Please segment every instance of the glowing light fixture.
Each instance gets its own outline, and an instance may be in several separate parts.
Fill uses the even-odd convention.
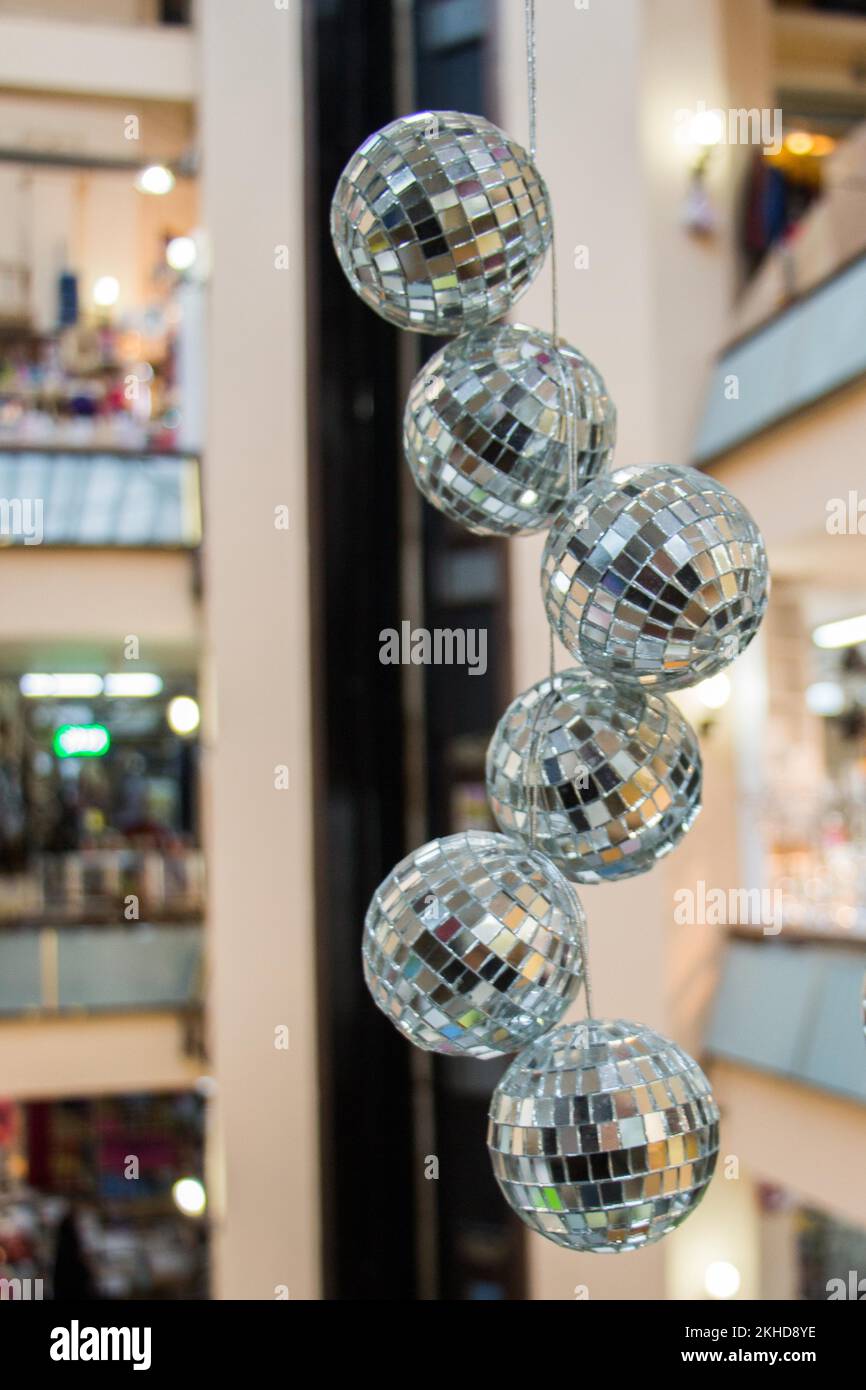
[[[172,1188],[172,1197],[178,1209],[185,1215],[193,1217],[198,1217],[204,1214],[207,1203],[206,1191],[202,1183],[197,1179],[189,1177],[184,1177],[175,1182]]]
[[[106,275],[98,278],[94,284],[92,293],[93,303],[99,307],[110,307],[118,302],[120,291],[119,281],[114,276]]]
[[[192,734],[199,726],[200,720],[200,710],[197,701],[188,696],[177,696],[170,701],[167,710],[167,719],[169,726],[175,734],[184,735]]]
[[[810,133],[803,131],[794,131],[785,137],[785,146],[788,152],[796,156],[805,156],[814,152],[814,138]]]
[[[813,145],[812,154],[817,157],[824,157],[833,152],[836,147],[836,140],[829,136],[821,134],[817,134],[813,136]]]
[[[104,694],[110,697],[152,697],[157,695],[163,690],[163,682],[161,677],[154,673],[146,672],[107,673],[104,680]]]
[[[169,241],[166,248],[166,260],[169,266],[176,271],[181,272],[189,269],[195,264],[197,257],[197,247],[194,239],[189,236],[178,236]]]
[[[175,177],[171,170],[162,165],[154,164],[141,170],[136,178],[135,185],[138,191],[155,196],[163,196],[169,193],[175,186]]]
[[[63,724],[55,731],[53,745],[56,756],[61,759],[81,757],[102,757],[109,751],[111,740],[109,731],[105,726],[98,724]]]
[[[689,126],[690,143],[705,148],[713,147],[721,142],[724,132],[724,128],[721,114],[714,109],[697,110]]]
[[[705,1270],[704,1281],[705,1290],[711,1298],[722,1299],[734,1298],[741,1288],[741,1275],[736,1266],[727,1261],[716,1261],[709,1264]]]
[[[103,681],[101,676],[91,673],[27,673],[20,678],[19,689],[22,695],[29,698],[89,698],[99,695],[103,689]]]
[[[812,634],[812,639],[815,645],[823,649],[835,649],[855,645],[866,641],[866,613],[857,616],[821,625],[815,628]]]
[[[730,681],[726,673],[720,673],[698,684],[695,690],[696,696],[707,709],[717,710],[723,708],[730,698],[731,688]]]
[[[811,713],[825,717],[832,717],[840,714],[845,706],[845,697],[843,689],[838,683],[831,681],[820,681],[809,686],[806,691],[806,701],[807,707]]]

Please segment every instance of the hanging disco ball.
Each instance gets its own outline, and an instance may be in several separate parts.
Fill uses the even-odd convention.
[[[551,335],[524,325],[502,323],[475,330],[445,345],[429,360],[412,385],[404,417],[404,448],[410,468],[421,493],[437,508],[475,533],[485,535],[515,535],[547,528],[573,491],[587,483],[610,461],[615,441],[616,411],[598,371],[574,348],[562,342],[557,348]],[[570,441],[575,451],[574,469],[570,468]]]
[[[584,918],[574,890],[556,868],[539,855],[495,832],[467,831],[430,842],[404,859],[376,890],[366,916],[363,944],[364,975],[375,1003],[412,1043],[425,1050],[485,1059],[514,1052],[556,1025],[578,992],[582,978],[581,934]]]
[[[549,621],[566,648],[594,672],[619,683],[675,690],[700,682],[726,667],[750,643],[764,614],[770,589],[767,558],[761,533],[743,505],[720,483],[693,468],[654,465],[622,468],[593,480],[574,500],[549,532],[542,563],[542,587]]]
[[[719,1148],[719,1111],[701,1067],[675,1044],[642,1026],[622,1021],[591,1020],[558,1028],[523,1051],[510,1065],[494,1091],[490,1107],[488,1139],[494,1174],[509,1205],[535,1232],[572,1251],[603,1253],[637,1249],[658,1240],[676,1228],[697,1206],[712,1177]]]
[[[499,722],[488,749],[486,770],[488,799],[500,829],[525,839],[535,830],[534,846],[574,881],[595,883],[628,877],[646,871],[676,846],[701,811],[702,767],[697,736],[675,705],[663,695],[619,687],[584,671],[568,670],[536,683],[513,701]]]
[[[396,120],[369,137],[349,162],[339,180],[332,203],[330,231],[339,260],[354,290],[382,317],[402,328],[430,334],[456,335],[463,330],[488,324],[506,313],[538,274],[553,234],[549,200],[543,180],[523,149],[483,117],[453,112],[423,112]]]

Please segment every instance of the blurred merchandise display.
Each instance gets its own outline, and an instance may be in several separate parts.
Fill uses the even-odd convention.
[[[17,682],[0,678],[0,921],[50,920],[51,924],[200,917],[204,903],[204,864],[198,841],[195,783],[197,761],[195,729],[188,736],[173,729],[170,712],[175,703],[192,682],[168,683],[154,673],[132,673],[48,676],[30,673]],[[58,739],[63,730],[106,730],[99,756],[78,756]],[[52,695],[57,689],[91,691],[86,697]],[[129,689],[131,681],[139,695],[111,694]]]
[[[203,1160],[203,1103],[196,1095],[135,1095],[0,1106],[0,1278],[30,1280],[32,1298],[173,1299],[206,1297],[206,1227],[180,1210],[171,1192],[179,1180],[197,1183]],[[15,1137],[4,1140],[3,1118],[8,1110],[15,1114]],[[15,1177],[10,1173],[10,1156],[16,1158]]]
[[[176,443],[179,415],[174,359],[174,331],[169,312],[160,308],[125,317],[123,324],[71,325],[45,337],[25,330],[7,330],[0,338],[0,446],[38,445],[69,448],[170,449]]]
[[[170,853],[124,849],[87,850],[37,857],[31,873],[12,876],[0,875],[0,920],[49,917],[57,921],[93,918],[115,922],[123,919],[125,905],[135,898],[135,915],[127,920],[200,917],[204,906],[204,865],[202,851],[177,845]]]
[[[798,1298],[810,1301],[824,1301],[831,1297],[837,1300],[851,1298],[862,1302],[866,1288],[861,1278],[866,1268],[866,1231],[842,1223],[828,1213],[805,1208],[799,1212],[798,1228],[799,1282]]]

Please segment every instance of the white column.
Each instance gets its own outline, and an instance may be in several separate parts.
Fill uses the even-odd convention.
[[[218,1098],[212,1133],[210,1177],[215,1225],[215,1295],[238,1299],[316,1298],[319,1287],[317,1088],[314,1001],[308,598],[306,525],[304,260],[302,71],[300,5],[239,4],[234,0],[201,0],[200,16],[205,225],[214,251],[209,342],[208,450],[204,462],[209,699],[206,778],[210,969],[209,1013]],[[275,767],[288,767],[290,791],[275,789]],[[275,527],[275,507],[289,506],[290,530]],[[274,1045],[281,1026],[291,1031],[288,1051]],[[288,248],[289,269],[278,269],[280,246]]]

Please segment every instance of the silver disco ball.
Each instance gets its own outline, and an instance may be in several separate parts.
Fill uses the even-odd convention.
[[[560,872],[543,857],[496,833],[469,831],[432,841],[404,859],[376,890],[366,916],[363,944],[364,976],[376,1004],[413,1044],[425,1050],[486,1059],[514,1052],[556,1025],[578,992],[582,977],[581,933],[584,919],[576,894]]]
[[[595,673],[619,683],[675,690],[698,683],[726,667],[751,641],[764,614],[770,589],[767,557],[761,533],[743,505],[720,483],[693,468],[654,465],[622,468],[593,480],[573,499],[549,532],[542,563],[542,588],[549,621],[565,647]]]
[[[712,1177],[719,1148],[719,1111],[701,1067],[675,1044],[642,1026],[622,1021],[593,1020],[561,1027],[532,1044],[514,1059],[493,1093],[487,1138],[495,1176],[508,1203],[529,1227],[557,1244],[579,1252],[609,1253],[638,1249],[673,1231],[696,1207]]]
[[[366,140],[341,174],[332,202],[331,231],[336,252],[353,289],[382,317],[402,328],[430,334],[454,335],[502,317],[512,306],[539,272],[553,235],[549,199],[542,178],[524,150],[490,122],[478,116],[447,112],[421,112],[392,122]]]
[[[535,830],[534,846],[572,879],[591,884],[644,873],[676,846],[701,811],[702,759],[695,733],[671,700],[660,694],[618,687],[585,671],[569,670],[540,681],[517,697],[502,716],[487,752],[487,794],[494,815],[502,831],[528,839]]]
[[[419,489],[433,505],[478,535],[514,535],[546,528],[562,509],[571,492],[587,483],[610,461],[615,441],[616,411],[599,373],[576,349],[533,327],[503,323],[475,330],[445,345],[429,360],[412,385],[404,417],[405,455]],[[575,446],[575,489],[570,488],[570,440]]]

